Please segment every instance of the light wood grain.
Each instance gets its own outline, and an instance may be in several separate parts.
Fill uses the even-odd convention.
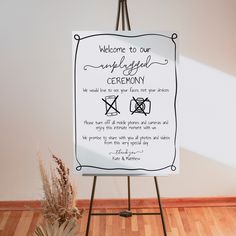
[[[28,232],[30,227],[33,216],[34,213],[31,211],[23,211],[21,215],[20,219],[16,227],[14,234],[14,236],[18,236],[27,235]]]
[[[0,215],[0,231],[2,231],[3,230],[5,226],[9,216],[11,212],[9,211],[5,211],[7,212],[1,212]]]
[[[236,236],[236,207],[195,207],[193,208],[164,208],[164,212],[167,232],[168,236]],[[124,218],[117,216],[92,216],[90,232],[90,236],[158,236],[162,236],[163,234],[162,226],[160,216],[147,216],[142,215],[138,216],[133,216],[130,218]],[[36,225],[42,220],[42,216],[39,211],[0,211],[0,236],[30,236]],[[79,221],[80,229],[79,236],[85,236],[87,217],[87,209],[83,216]],[[119,212],[121,209],[100,209],[98,210],[94,210],[94,212]],[[158,209],[151,209],[134,209],[133,212],[152,212]]]
[[[18,211],[11,211],[6,223],[4,227],[0,232],[1,233],[0,235],[3,236],[13,236],[15,232],[17,225],[21,217],[22,212]]]

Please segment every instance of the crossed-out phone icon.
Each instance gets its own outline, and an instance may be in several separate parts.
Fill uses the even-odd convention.
[[[132,98],[130,101],[129,111],[131,112],[131,116],[132,115],[136,113],[144,114],[145,116],[151,112],[151,102],[148,98],[137,97],[139,98],[132,97]],[[119,114],[120,114],[120,112],[117,107],[117,102],[119,95],[115,96],[115,95],[106,96],[106,97],[101,99],[105,102],[105,115],[108,116],[115,116]]]

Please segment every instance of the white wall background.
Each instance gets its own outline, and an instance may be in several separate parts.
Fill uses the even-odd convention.
[[[75,30],[114,30],[117,6],[117,0],[73,0],[69,1],[57,0],[43,1],[21,0],[0,0],[0,200],[8,200],[39,199],[43,196],[37,163],[36,152],[40,149],[48,163],[48,158],[47,148],[60,157],[70,166],[72,165],[73,151],[73,130],[71,32]],[[236,24],[236,0],[186,0],[172,1],[150,0],[146,1],[128,0],[132,30],[176,30],[180,37],[179,99],[180,143],[181,174],[159,179],[161,193],[163,197],[212,196],[236,196],[236,105]],[[126,179],[122,177],[99,177],[96,198],[120,198],[126,196]],[[153,179],[149,177],[136,177],[132,179],[132,197],[155,197]],[[78,198],[89,198],[91,189],[92,177],[74,176],[78,191]]]

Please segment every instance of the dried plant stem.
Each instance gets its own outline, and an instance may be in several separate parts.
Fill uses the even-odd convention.
[[[51,156],[56,166],[55,169],[51,168],[50,175],[46,172],[45,166],[41,158],[39,156],[39,167],[43,186],[44,194],[44,199],[42,202],[44,219],[48,222],[52,224],[58,221],[59,222],[59,226],[65,222],[72,219],[76,219],[81,216],[81,212],[76,208],[75,203],[75,194],[71,183],[69,179],[69,169],[65,165],[60,158],[58,158],[54,155]]]

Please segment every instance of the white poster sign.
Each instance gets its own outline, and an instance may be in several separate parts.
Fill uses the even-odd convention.
[[[177,98],[177,79],[176,44],[177,34],[142,33],[126,32],[107,33],[95,32],[73,32],[73,64],[75,128],[75,153],[76,170],[84,174],[95,175],[166,175],[178,172],[177,118],[176,104]]]

